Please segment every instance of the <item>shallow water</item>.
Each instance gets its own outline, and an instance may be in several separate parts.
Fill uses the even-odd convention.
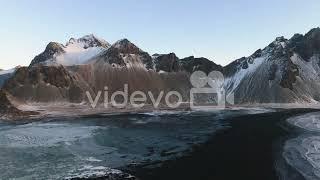
[[[77,177],[101,176],[107,173],[120,173],[117,168],[126,166],[132,164],[137,164],[167,159],[179,156],[191,149],[192,145],[204,142],[217,131],[224,129],[229,128],[229,123],[225,120],[227,117],[238,116],[244,114],[265,112],[265,110],[244,110],[205,112],[159,112],[140,114],[136,114],[100,115],[83,118],[55,119],[48,119],[44,121],[20,124],[16,124],[0,123],[0,170],[1,178],[6,179],[12,178],[19,179],[59,179]]]

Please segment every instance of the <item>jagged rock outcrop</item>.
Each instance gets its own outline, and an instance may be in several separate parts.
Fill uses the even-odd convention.
[[[113,66],[114,67],[122,67],[127,66],[125,67],[136,66],[144,67],[147,69],[152,69],[153,67],[153,62],[151,56],[146,52],[145,52],[132,43],[128,40],[126,39],[122,39],[113,44],[112,46],[100,55],[99,56],[92,59],[89,61],[98,64],[103,64],[107,63]]]
[[[7,118],[12,119],[19,119],[24,117],[33,116],[31,115],[36,115],[38,114],[37,112],[27,111],[22,111],[15,107],[9,98],[9,96],[7,92],[3,90],[0,90],[0,118],[5,119]]]
[[[314,28],[305,35],[304,36],[300,34],[296,34],[289,40],[288,45],[288,49],[292,50],[291,51],[291,52],[295,52],[303,59],[307,61],[314,55],[316,54],[320,54],[320,28]]]
[[[167,72],[177,72],[181,70],[181,68],[180,64],[179,59],[174,53],[169,53],[171,54],[166,54],[158,55],[160,54],[154,55],[153,56],[154,58],[155,70],[158,72],[162,71]]]
[[[155,67],[154,69],[158,72],[162,71],[167,72],[177,72],[182,71],[190,73],[192,73],[196,71],[202,71],[208,74],[212,71],[218,71],[223,72],[223,69],[221,65],[218,65],[208,59],[202,57],[200,58],[196,58],[193,56],[188,57],[181,59],[179,59],[174,53],[171,53],[167,54],[157,54],[153,55]]]
[[[29,101],[43,102],[54,101],[60,101],[81,102],[84,98],[84,91],[90,91],[90,87],[78,77],[72,74],[62,66],[44,66],[40,65],[33,67],[22,67],[17,69],[13,77],[11,78],[4,84],[3,89],[5,90],[17,98]]]
[[[195,58],[194,56],[190,56],[180,60],[181,68],[186,71],[190,73],[194,72],[195,71],[202,71],[208,74],[209,73],[212,71],[218,71],[222,72],[223,71],[222,66],[216,64],[208,59],[204,58]]]
[[[20,111],[12,105],[10,101],[7,96],[7,94],[4,90],[0,90],[0,114],[4,114],[9,112],[12,113],[19,113]]]

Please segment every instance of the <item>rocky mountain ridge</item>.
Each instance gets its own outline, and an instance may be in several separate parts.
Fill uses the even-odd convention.
[[[139,90],[145,92],[151,91],[158,95],[162,90],[166,92],[175,90],[181,93],[185,102],[189,101],[189,92],[192,87],[189,80],[191,74],[196,71],[202,71],[206,73],[213,71],[221,71],[225,77],[224,88],[227,94],[234,94],[236,104],[266,103],[305,103],[318,102],[320,98],[320,29],[316,28],[303,35],[297,34],[288,40],[283,37],[277,38],[263,49],[259,49],[250,56],[238,59],[223,67],[206,58],[197,58],[192,56],[180,59],[174,53],[150,55],[138,47],[127,39],[120,40],[111,45],[105,41],[92,35],[77,39],[71,38],[66,45],[52,42],[48,44],[44,52],[34,58],[29,67],[18,68],[13,74],[4,81],[3,90],[10,95],[28,102],[53,102],[62,101],[76,103],[86,101],[86,91],[96,94],[107,86],[111,93],[123,89],[124,83],[129,85],[129,93]]]
[[[319,96],[318,89],[320,88],[319,83],[319,72],[320,29],[316,28],[304,35],[296,34],[291,39],[286,39],[283,37],[279,37],[263,49],[259,49],[252,55],[248,57],[244,57],[237,60],[224,67],[224,72],[226,79],[225,86],[228,92],[235,93],[238,103],[277,103],[286,102],[291,103],[300,102],[312,102],[319,101]]]

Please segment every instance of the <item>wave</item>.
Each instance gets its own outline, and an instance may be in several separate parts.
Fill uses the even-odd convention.
[[[112,179],[117,180],[117,179],[121,180],[130,179],[135,179],[134,176],[131,175],[123,172],[119,170],[106,167],[102,166],[98,166],[86,165],[81,168],[73,172],[70,172],[64,179],[68,180],[71,179],[82,179],[95,178],[99,178],[108,177],[108,179]]]
[[[43,124],[29,123],[31,124],[19,125],[13,128],[7,129],[3,129],[0,133],[0,146],[21,148],[28,147],[47,147],[59,145],[61,143],[70,144],[70,143],[80,139],[87,138],[91,137],[93,132],[97,129],[102,127],[92,126],[78,126],[74,124],[70,124],[48,123]]]
[[[311,136],[307,137],[300,137],[293,139],[289,140],[285,143],[283,155],[287,163],[293,167],[299,172],[308,180],[312,180],[319,179],[320,177],[320,136]]]
[[[310,113],[303,115],[290,118],[286,121],[291,124],[304,130],[302,134],[295,138],[287,140],[284,145],[283,150],[283,157],[287,163],[296,169],[301,175],[308,180],[313,180],[320,179],[320,112],[316,112],[314,113]]]
[[[291,124],[306,130],[316,132],[320,132],[320,112],[313,112],[315,113],[310,113],[303,115],[290,118],[287,121]]]

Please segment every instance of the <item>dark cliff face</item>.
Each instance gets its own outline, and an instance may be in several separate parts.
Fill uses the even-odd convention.
[[[295,34],[292,38],[288,40],[282,37],[276,39],[276,41],[269,45],[270,49],[270,55],[269,61],[272,61],[274,66],[281,70],[281,80],[280,85],[285,88],[293,89],[293,85],[296,81],[299,75],[299,68],[293,61],[292,63],[291,57],[296,53],[303,61],[309,62],[311,57],[315,56],[320,54],[320,28],[311,29],[307,34],[303,35],[299,34]],[[281,43],[281,45],[278,44]]]
[[[0,90],[0,114],[3,114],[9,112],[18,112],[18,109],[17,109],[12,105],[7,96],[7,94],[4,90]]]
[[[269,45],[266,49],[269,48],[268,53],[269,53],[269,57],[268,61],[271,62],[273,67],[270,67],[270,71],[277,69],[280,73],[279,74],[281,75],[280,86],[284,88],[289,88],[287,89],[293,90],[293,85],[296,81],[297,76],[299,76],[299,70],[297,66],[292,62],[291,57],[294,53],[298,53],[293,49],[291,47],[293,42],[282,37],[278,37],[274,42]]]
[[[307,61],[315,54],[320,54],[320,28],[315,28],[310,31],[304,36],[299,34],[295,34],[289,41],[288,46],[292,52],[296,52],[297,53],[306,61]]]
[[[115,64],[119,65],[120,66],[126,66],[125,62],[120,52],[117,48],[111,47],[99,57],[97,58],[101,59],[97,61],[99,62],[104,61],[105,63],[109,63],[110,65]]]
[[[184,71],[190,73],[192,73],[196,71],[202,71],[208,74],[212,71],[218,71],[223,72],[223,70],[222,66],[216,64],[208,59],[204,58],[196,58],[192,56],[181,59],[179,59],[174,53],[170,53],[168,54],[157,54],[153,55],[154,59],[155,66],[155,70],[158,72],[160,71],[171,72],[175,72]]]
[[[18,68],[14,76],[10,79],[8,81],[4,86],[5,89],[9,89],[16,85],[17,84],[23,85],[24,84],[30,84],[35,85],[39,83],[42,81],[46,83],[48,83],[57,87],[68,87],[72,82],[74,80],[72,76],[68,73],[64,67],[60,66],[56,67],[57,66],[39,66],[30,68],[24,67]]]
[[[158,73],[160,71],[171,72],[177,72],[181,70],[181,68],[179,62],[179,58],[173,53],[169,53],[171,54],[155,55],[154,64],[155,62],[155,69]]]
[[[39,114],[38,112],[26,111],[22,111],[17,108],[14,106],[9,98],[9,94],[5,91],[0,89],[0,117],[6,116],[4,117],[6,118],[15,119],[19,119],[33,115],[35,115]]]
[[[134,44],[127,39],[123,39],[116,42],[116,43],[111,46],[112,47],[116,49],[118,49],[119,52],[125,54],[139,54],[143,51]]]
[[[209,60],[205,58],[196,58],[193,56],[191,56],[180,60],[180,62],[182,69],[190,73],[194,72],[195,71],[202,71],[208,74],[209,73],[212,71],[218,71],[223,72],[223,70],[222,66],[216,64],[212,61]]]
[[[16,70],[15,74],[4,83],[3,89],[16,97],[24,100],[41,101],[48,101],[65,100],[73,102],[78,102],[83,100],[84,92],[85,88],[81,85],[81,81],[74,76],[69,73],[63,66],[43,66],[39,65],[34,67],[22,67]]]
[[[291,62],[293,61],[285,61],[285,64],[281,75],[282,75],[281,79],[280,84],[283,88],[290,88],[288,89],[293,90],[293,85],[296,81],[297,80],[297,76],[299,76],[299,71],[298,66],[293,63]]]

